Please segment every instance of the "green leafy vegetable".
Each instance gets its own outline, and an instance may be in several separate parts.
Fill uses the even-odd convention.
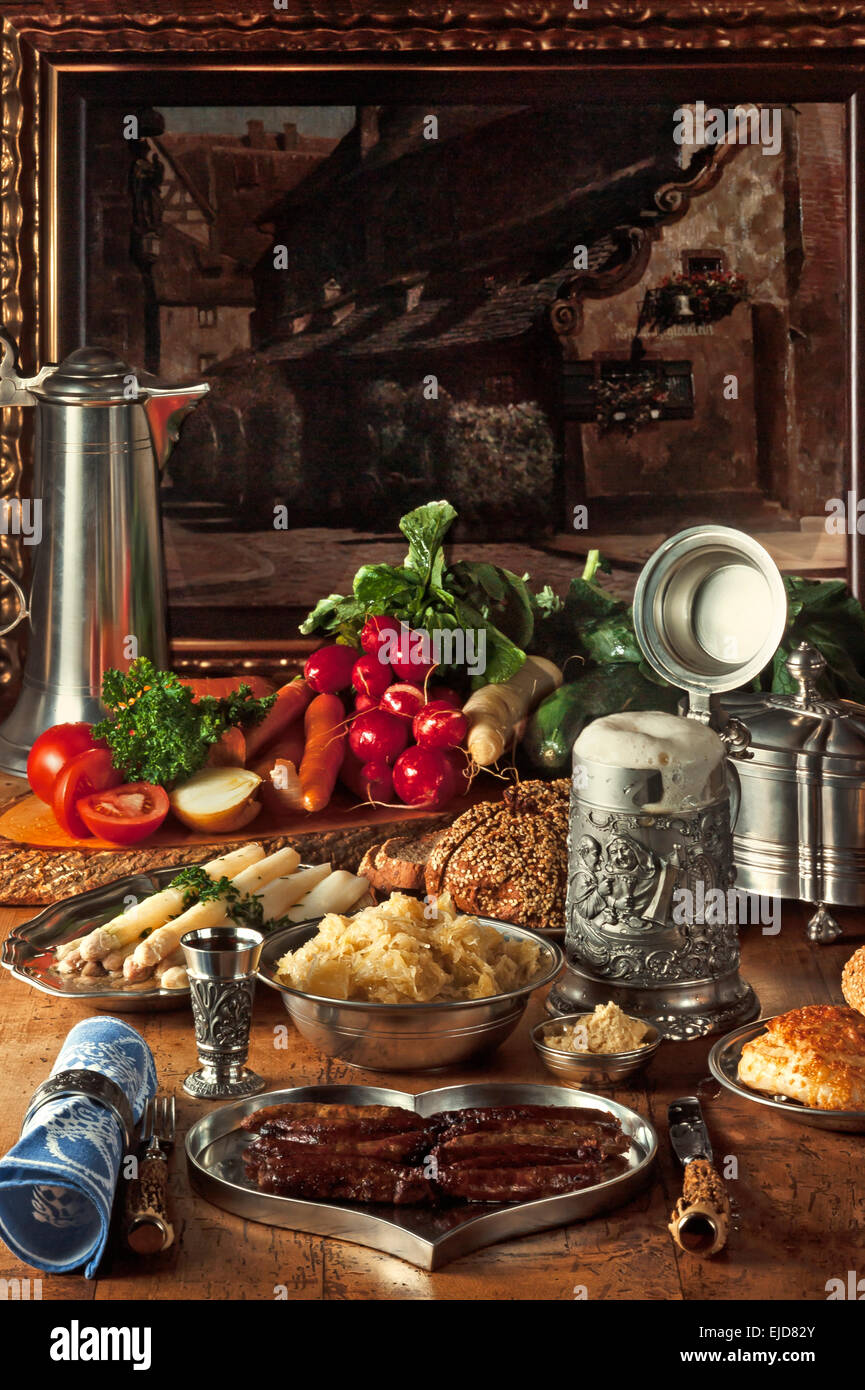
[[[232,726],[259,723],[277,697],[253,698],[249,686],[243,685],[226,697],[195,696],[175,673],[158,670],[146,657],[134,659],[126,673],[113,668],[104,673],[101,699],[108,712],[107,717],[94,726],[94,737],[107,740],[114,765],[128,781],[145,781],[167,787],[190,776],[205,764],[210,747]]]
[[[788,605],[788,622],[782,642],[772,661],[754,682],[754,688],[790,694],[798,688],[784,666],[788,656],[803,641],[810,643],[824,656],[826,667],[818,683],[823,693],[831,698],[845,698],[865,702],[865,616],[861,605],[841,580],[820,581],[785,575],[784,582]]]
[[[576,659],[581,667],[591,664],[630,663],[643,667],[644,659],[634,634],[631,607],[598,585],[595,577],[599,571],[609,571],[609,565],[596,549],[588,555],[582,576],[572,579],[564,600],[557,607],[546,593],[534,597],[534,603],[538,619],[533,650],[548,657],[564,668]],[[649,679],[659,680],[650,670],[643,670]]]
[[[228,877],[224,876],[217,880],[213,879],[206,871],[202,865],[192,865],[184,868],[171,880],[170,887],[184,890],[183,905],[184,911],[198,902],[213,901],[224,895],[228,896],[232,893],[237,897],[237,891]]]
[[[444,556],[442,548],[444,536],[458,515],[450,503],[443,501],[426,504],[409,513],[400,520],[400,529],[409,541],[409,549],[404,566],[411,570],[426,588],[442,586]]]
[[[827,663],[818,685],[827,697],[865,700],[865,611],[841,580],[821,581],[786,575],[784,581],[788,604],[788,621],[784,636],[771,662],[752,683],[753,689],[792,694],[798,687],[784,666],[789,655],[804,640],[819,650]],[[576,658],[581,671],[628,662],[638,667],[642,677],[661,687],[668,686],[646,662],[634,634],[632,608],[600,587],[594,576],[610,567],[598,551],[590,551],[582,577],[573,579],[563,602],[548,588],[532,598],[536,621],[533,650],[556,661],[564,670]]]
[[[448,501],[436,501],[417,508],[402,518],[399,526],[408,541],[408,551],[402,566],[383,564],[363,565],[355,575],[351,596],[331,595],[319,602],[299,627],[302,634],[324,633],[358,645],[362,626],[369,615],[386,615],[425,631],[462,628],[484,631],[486,643],[486,671],[473,679],[475,684],[502,682],[520,670],[534,627],[534,610],[526,580],[497,565],[462,561],[448,567],[443,547],[444,539],[457,514]],[[463,668],[438,669],[439,678],[465,676]]]

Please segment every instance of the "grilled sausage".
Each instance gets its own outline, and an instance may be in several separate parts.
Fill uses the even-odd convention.
[[[524,1146],[538,1147],[589,1158],[610,1153],[623,1153],[629,1148],[629,1140],[620,1133],[607,1133],[594,1125],[550,1124],[519,1124],[495,1130],[446,1131],[440,1140],[438,1148],[447,1156],[458,1157],[505,1147],[514,1151],[517,1157]]]
[[[305,1133],[261,1134],[248,1152],[262,1156],[286,1154],[290,1156],[298,1151],[315,1152],[322,1151],[328,1154],[351,1154],[406,1163],[420,1162],[432,1149],[434,1144],[433,1131],[421,1129],[407,1133],[358,1138],[350,1131],[337,1131],[323,1140]]]
[[[613,1133],[620,1132],[620,1124],[607,1113],[586,1108],[526,1105],[471,1107],[463,1110],[439,1112],[434,1118],[442,1131],[464,1132],[471,1130],[509,1129],[516,1123],[539,1124],[557,1126],[566,1123],[580,1127],[591,1126]]]
[[[421,1168],[404,1166],[378,1159],[344,1155],[329,1156],[320,1152],[308,1153],[300,1150],[288,1156],[282,1156],[263,1166],[250,1168],[249,1175],[255,1178],[260,1190],[286,1196],[324,1200],[342,1200],[400,1205],[432,1205],[435,1193]]]
[[[614,1173],[595,1163],[568,1163],[570,1164],[517,1167],[485,1168],[457,1165],[447,1165],[440,1167],[436,1176],[436,1187],[449,1197],[469,1202],[511,1202],[551,1196],[574,1191],[597,1183]]]
[[[242,1120],[242,1127],[249,1132],[261,1131],[266,1126],[274,1126],[281,1131],[295,1130],[304,1125],[320,1127],[322,1133],[338,1127],[355,1126],[367,1133],[395,1133],[424,1128],[427,1122],[412,1111],[400,1107],[378,1106],[359,1106],[308,1102],[262,1107]]]

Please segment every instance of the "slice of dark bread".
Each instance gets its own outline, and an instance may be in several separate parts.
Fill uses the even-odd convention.
[[[425,891],[425,869],[428,858],[443,831],[437,831],[414,837],[392,837],[379,846],[374,846],[367,852],[358,868],[358,873],[368,879],[372,887],[381,892],[388,893],[396,891],[409,892]]]

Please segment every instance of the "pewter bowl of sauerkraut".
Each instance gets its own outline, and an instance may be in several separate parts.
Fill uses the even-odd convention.
[[[445,894],[433,903],[395,892],[388,900],[348,916],[330,914],[314,922],[272,934],[264,944],[259,971],[262,982],[280,991],[285,1007],[300,1033],[323,1053],[362,1069],[391,1072],[443,1069],[499,1047],[515,1028],[533,991],[550,983],[564,964],[560,947],[527,929],[486,918],[459,913]]]

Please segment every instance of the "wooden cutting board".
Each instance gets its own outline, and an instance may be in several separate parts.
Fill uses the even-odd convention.
[[[29,792],[16,798],[0,813],[0,903],[22,905],[44,905],[102,885],[117,878],[162,867],[204,860],[256,839],[270,852],[291,844],[306,862],[331,862],[334,867],[355,871],[367,849],[394,835],[429,832],[447,826],[469,806],[480,800],[498,799],[503,783],[481,774],[467,796],[456,798],[444,812],[431,812],[405,807],[371,807],[359,804],[351,794],[338,788],[328,809],[315,815],[300,813],[274,820],[265,810],[242,832],[204,835],[186,829],[171,817],[147,841],[124,850],[97,838],[82,841],[65,834],[46,805]]]

